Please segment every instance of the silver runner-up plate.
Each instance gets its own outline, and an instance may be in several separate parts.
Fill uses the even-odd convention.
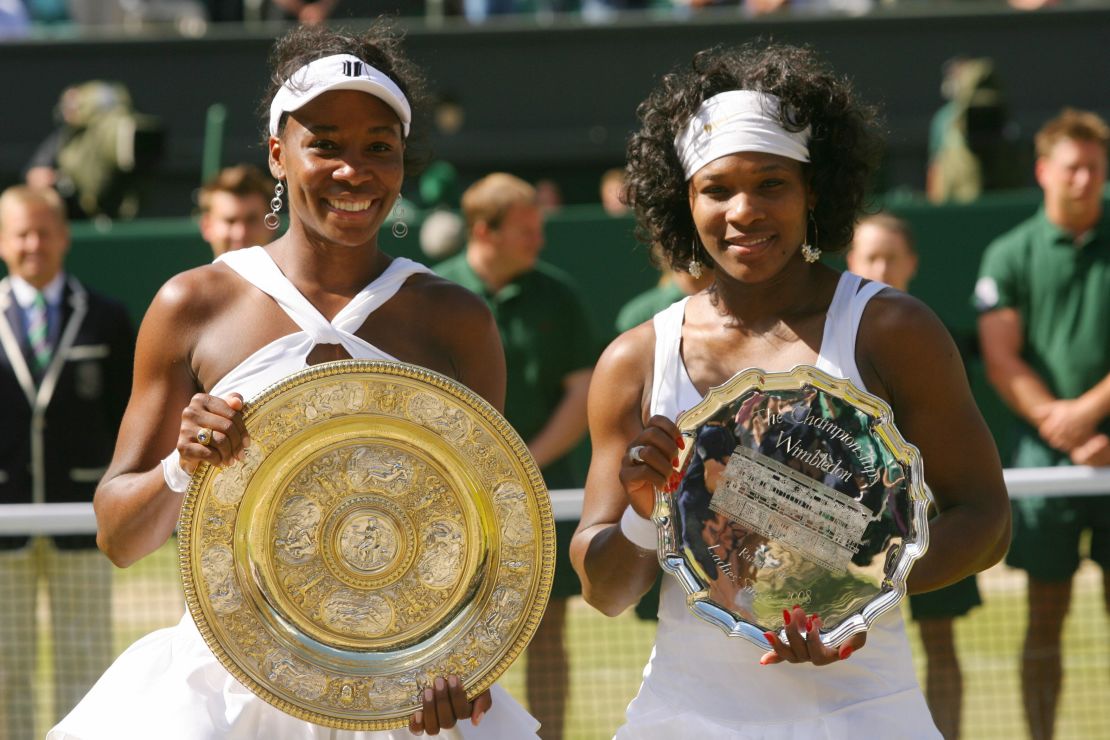
[[[920,453],[895,429],[891,408],[879,398],[811,366],[799,366],[789,372],[772,373],[748,369],[710,391],[700,403],[677,419],[686,446],[680,451],[677,483],[657,492],[653,519],[659,529],[659,561],[685,588],[692,613],[726,631],[766,649],[765,631],[785,636],[783,612],[799,604],[807,613],[821,616],[821,641],[833,647],[866,628],[904,597],[909,569],[928,547],[928,508],[932,497],[925,484]]]

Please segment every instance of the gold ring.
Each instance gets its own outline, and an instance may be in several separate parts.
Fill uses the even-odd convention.
[[[213,429],[202,427],[197,430],[196,437],[197,442],[206,447],[212,443],[213,439]]]

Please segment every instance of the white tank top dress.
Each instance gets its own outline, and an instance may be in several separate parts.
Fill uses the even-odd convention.
[[[415,737],[406,729],[362,733],[336,730],[301,721],[264,702],[233,678],[211,653],[187,610],[178,625],[151,633],[130,646],[104,674],[75,709],[47,734],[48,740],[322,740],[401,740]],[[226,253],[217,259],[277,302],[300,329],[259,349],[216,383],[209,393],[217,396],[236,391],[249,399],[273,383],[307,366],[307,356],[316,344],[339,344],[355,359],[397,360],[354,334],[372,312],[392,298],[410,276],[431,271],[416,262],[397,257],[381,276],[365,287],[329,322],[289,281],[262,247],[254,247]],[[456,726],[464,738],[478,740],[514,740],[537,737],[538,722],[496,684],[492,689],[493,707],[476,728],[466,719]]]
[[[940,738],[918,684],[900,610],[888,611],[869,631],[866,645],[847,660],[824,666],[781,664],[762,666],[757,662],[765,651],[740,638],[728,638],[720,629],[699,619],[687,609],[685,592],[676,579],[664,573],[656,641],[638,694],[628,707],[626,722],[616,733],[617,740],[722,740],[726,739],[803,740],[864,737],[879,738]],[[855,364],[856,333],[867,302],[886,285],[874,282],[861,286],[862,279],[846,271],[841,277],[828,311],[816,367],[834,376],[851,379],[859,388],[866,388]],[[703,399],[690,380],[681,358],[681,336],[687,300],[682,300],[654,316],[656,343],[650,412],[673,419]],[[791,369],[767,367],[768,371]]]

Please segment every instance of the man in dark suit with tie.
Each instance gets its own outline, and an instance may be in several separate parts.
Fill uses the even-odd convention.
[[[95,487],[111,457],[130,387],[134,347],[133,327],[123,306],[88,290],[63,270],[70,241],[64,205],[55,191],[16,186],[0,193],[0,253],[9,273],[0,283],[0,487],[0,504],[91,502]],[[36,654],[36,597],[40,581],[47,583],[53,639],[56,717],[64,716],[109,664],[113,655],[110,613],[111,564],[96,549],[94,534],[46,537],[0,536],[0,717],[7,718],[0,735],[14,740],[33,737],[34,728],[32,689]]]

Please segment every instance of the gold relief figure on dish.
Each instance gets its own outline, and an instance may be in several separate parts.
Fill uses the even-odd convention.
[[[499,518],[502,522],[501,527],[502,534],[508,544],[514,547],[520,547],[531,543],[533,538],[533,529],[529,515],[527,497],[522,486],[515,481],[507,480],[498,484],[494,491],[493,497]]]
[[[370,704],[376,708],[401,706],[416,700],[421,688],[414,673],[410,672],[399,676],[385,677],[376,679],[369,688],[367,694]]]
[[[289,691],[299,698],[308,701],[316,700],[327,692],[327,679],[323,673],[301,662],[283,650],[275,650],[266,656],[264,663],[268,679],[276,685]]]
[[[305,563],[315,557],[317,550],[317,531],[322,515],[321,507],[315,500],[304,496],[296,495],[284,501],[276,521],[274,542],[277,556],[284,562],[295,565]]]
[[[246,489],[246,484],[256,469],[259,461],[258,452],[248,447],[246,451],[248,457],[231,467],[223,469],[218,476],[213,488],[213,498],[221,504],[228,506],[234,506],[239,503]]]
[[[208,596],[213,609],[218,614],[227,614],[235,611],[241,606],[241,596],[234,575],[234,558],[230,549],[222,545],[215,545],[205,550],[201,558],[201,571],[208,589]]]
[[[378,387],[376,391],[372,396],[372,402],[384,413],[392,415],[403,407],[405,395],[402,389],[392,383],[387,383]]]
[[[309,602],[316,603],[316,599],[309,598],[309,593],[317,586],[321,584],[327,585],[331,583],[325,572],[317,568],[299,568],[286,571],[281,579],[284,592],[299,606],[303,607]]]
[[[475,636],[480,647],[487,652],[491,652],[497,649],[503,642],[506,637],[506,632],[513,625],[523,606],[523,599],[517,591],[500,585],[493,593],[484,618],[480,620],[475,629]]]
[[[380,571],[390,564],[396,556],[399,548],[397,527],[386,517],[367,512],[362,512],[351,517],[343,524],[339,540],[342,555],[351,566],[358,570],[369,573]]]
[[[416,393],[410,399],[408,405],[409,414],[412,419],[436,432],[457,447],[470,434],[470,424],[462,410],[456,407],[448,405],[444,400],[428,393]]]
[[[411,479],[411,460],[408,455],[394,448],[379,446],[359,446],[350,454],[345,467],[345,477],[353,490],[362,491],[371,489],[384,490],[394,494],[402,493]]]
[[[417,571],[420,581],[431,588],[443,588],[451,585],[459,577],[463,554],[463,533],[461,528],[456,522],[440,518],[423,529],[423,551],[417,565]]]
[[[447,496],[450,490],[445,481],[439,476],[432,473],[428,473],[419,486],[415,488],[417,492],[417,497],[411,504],[413,508],[419,510],[424,508]]]
[[[324,598],[320,605],[319,614],[320,620],[334,630],[349,635],[374,637],[385,633],[393,622],[394,611],[389,602],[378,594],[357,593],[348,589],[339,589]]]

